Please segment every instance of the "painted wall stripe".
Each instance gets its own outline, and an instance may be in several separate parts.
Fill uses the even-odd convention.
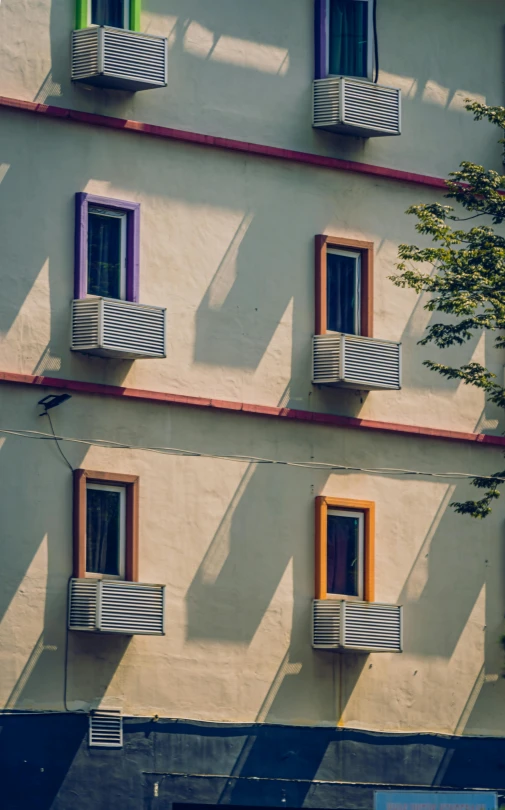
[[[247,414],[324,425],[332,427],[376,431],[392,434],[479,444],[496,447],[505,447],[505,436],[496,436],[484,434],[445,430],[421,426],[371,420],[342,416],[326,413],[252,404],[202,397],[183,395],[73,380],[0,371],[0,384],[34,385],[66,390],[87,395],[109,396],[128,400],[200,408],[207,408],[219,411]]]
[[[402,182],[406,182],[446,190],[445,182],[442,178],[353,161],[247,142],[144,123],[137,121],[101,115],[0,96],[0,108],[22,111],[26,112],[88,125],[97,126],[172,140],[188,144],[193,144],[239,152],[337,171],[345,171]]]

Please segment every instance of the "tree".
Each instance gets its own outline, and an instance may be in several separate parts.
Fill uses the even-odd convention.
[[[468,212],[468,216],[458,216],[453,206],[437,203],[414,205],[405,212],[417,217],[416,229],[419,234],[430,236],[435,246],[421,248],[414,245],[399,245],[398,274],[389,277],[396,286],[413,288],[417,293],[425,292],[431,295],[424,308],[430,312],[441,312],[455,317],[449,322],[431,324],[419,345],[431,343],[442,349],[469,341],[476,332],[505,330],[505,238],[497,233],[492,226],[501,225],[505,219],[505,176],[469,162],[462,162],[459,170],[450,173],[445,197],[453,200]],[[505,388],[497,382],[496,375],[480,364],[473,362],[457,367],[426,360],[423,365],[449,379],[456,379],[483,390],[488,400],[505,409]],[[505,482],[505,470],[473,479],[472,484],[486,493],[480,499],[451,503],[456,512],[484,519],[491,511],[491,503],[500,496],[499,486]],[[485,119],[500,128],[502,135],[505,128],[505,107],[492,107],[468,100],[465,108],[478,120]],[[505,336],[502,332],[493,339],[495,348],[505,348]],[[464,229],[456,223],[482,218],[487,219]],[[432,271],[428,274],[416,266],[425,263],[432,264]],[[505,138],[501,138],[498,143],[505,144]]]

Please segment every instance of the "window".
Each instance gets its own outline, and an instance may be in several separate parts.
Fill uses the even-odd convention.
[[[137,203],[115,200],[82,193],[77,193],[76,198],[76,237],[75,298],[84,298],[88,295],[138,302],[139,246],[139,231],[140,207]]]
[[[331,498],[327,497],[317,497],[316,505],[316,599],[342,598],[348,600],[374,601],[374,520],[375,506],[373,502]]]
[[[91,17],[90,22],[93,25],[108,26],[119,28],[129,28],[129,4],[128,0],[91,0],[90,7]]]
[[[342,332],[349,334],[360,334],[360,300],[361,292],[360,281],[361,267],[360,254],[352,252],[329,248],[326,255],[327,271],[327,302],[326,325],[327,331]]]
[[[74,578],[92,577],[113,578],[138,581],[138,478],[134,476],[103,473],[78,469],[74,473]]]
[[[372,79],[373,0],[315,0],[315,52],[316,58],[315,79],[325,78],[330,75],[358,77]]]
[[[87,269],[87,294],[125,300],[126,290],[126,213],[111,209],[88,206],[88,246]]]
[[[96,483],[87,483],[86,488],[86,574],[98,574],[109,577],[124,578],[125,532],[126,502],[125,504],[125,486],[113,486]]]
[[[320,335],[330,332],[338,332],[369,337],[373,337],[373,243],[348,240],[329,236],[317,235],[315,241],[315,334]]]
[[[128,29],[135,31],[140,31],[141,0],[76,0],[76,29],[82,29],[94,25],[107,26]]]

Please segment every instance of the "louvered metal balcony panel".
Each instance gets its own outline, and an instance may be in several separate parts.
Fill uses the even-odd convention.
[[[87,579],[71,579],[69,594],[69,629],[106,633],[116,633],[130,635],[164,635],[164,586],[114,580],[85,578]]]
[[[96,626],[97,581],[89,579],[74,579],[70,580],[69,593],[68,625],[69,629],[93,631]]]
[[[167,80],[167,38],[127,30],[101,26],[73,31],[72,37],[72,80],[103,87],[134,91],[166,86]]]
[[[312,634],[312,647],[319,649],[337,649],[340,645],[341,621],[341,606],[340,601],[334,600],[313,600],[313,607]]]
[[[323,335],[315,335],[313,341],[312,380],[314,384],[347,387],[362,390],[401,389],[401,344],[395,342],[339,333],[330,333]]]
[[[107,357],[115,357],[119,359],[154,358],[162,358],[166,356],[165,346],[166,340],[166,310],[162,307],[148,306],[126,301],[96,297],[77,299],[72,302],[72,327],[71,350]]]
[[[362,137],[397,135],[401,134],[401,93],[400,89],[377,84],[357,78],[339,76],[315,80],[313,86],[313,127]]]
[[[402,652],[402,606],[336,599],[313,600],[312,645],[315,649],[323,649],[340,651],[383,652]]]
[[[373,603],[349,601],[344,603],[343,640],[343,647],[349,649],[383,652],[402,652],[402,610],[400,606]]]
[[[123,748],[123,719],[120,710],[109,710],[101,709],[91,712],[89,720],[89,747],[116,748]]]

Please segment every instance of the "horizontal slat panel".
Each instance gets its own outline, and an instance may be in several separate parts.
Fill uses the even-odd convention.
[[[401,387],[401,365],[400,361],[401,345],[393,342],[337,333],[322,335],[315,335],[313,341],[313,374],[312,379],[314,384],[351,385],[364,389],[397,389]],[[341,355],[341,342],[343,336],[345,349],[343,362]]]
[[[91,28],[74,31],[72,35],[72,62],[71,75],[73,81],[78,80],[98,74],[98,28]]]
[[[362,134],[366,137],[377,135],[400,135],[400,90],[349,77],[331,77],[325,79],[315,80],[313,87],[313,126],[332,129],[349,134]]]
[[[334,649],[376,652],[402,652],[402,607],[394,605],[342,600],[313,600],[313,611],[312,645],[317,649]]]
[[[104,28],[104,73],[124,79],[129,78],[163,86],[166,82],[165,50],[166,48],[164,37],[148,37],[139,33],[116,29]]]
[[[401,607],[393,605],[386,605],[370,603],[346,602],[344,634],[344,645],[349,648],[364,648],[376,651],[392,651],[401,652],[401,624],[402,612]]]
[[[72,32],[72,79],[105,86],[136,90],[165,86],[167,81],[166,70],[166,38],[142,33],[106,27],[92,27]],[[103,36],[103,70],[99,69],[99,36]]]
[[[164,308],[125,301],[97,297],[74,300],[72,307],[72,349],[76,351],[80,350],[98,354],[109,353],[130,358],[139,357],[165,357],[165,346],[166,312]],[[101,337],[99,327],[101,309],[103,313],[103,328]]]
[[[90,579],[71,579],[69,603],[69,628],[115,633],[162,635],[164,630],[164,586],[111,580]],[[97,603],[100,603],[100,612],[97,616]],[[98,593],[100,588],[101,598]]]
[[[123,722],[121,714],[118,710],[96,710],[90,715],[89,732],[89,747],[121,748],[123,745]]]

